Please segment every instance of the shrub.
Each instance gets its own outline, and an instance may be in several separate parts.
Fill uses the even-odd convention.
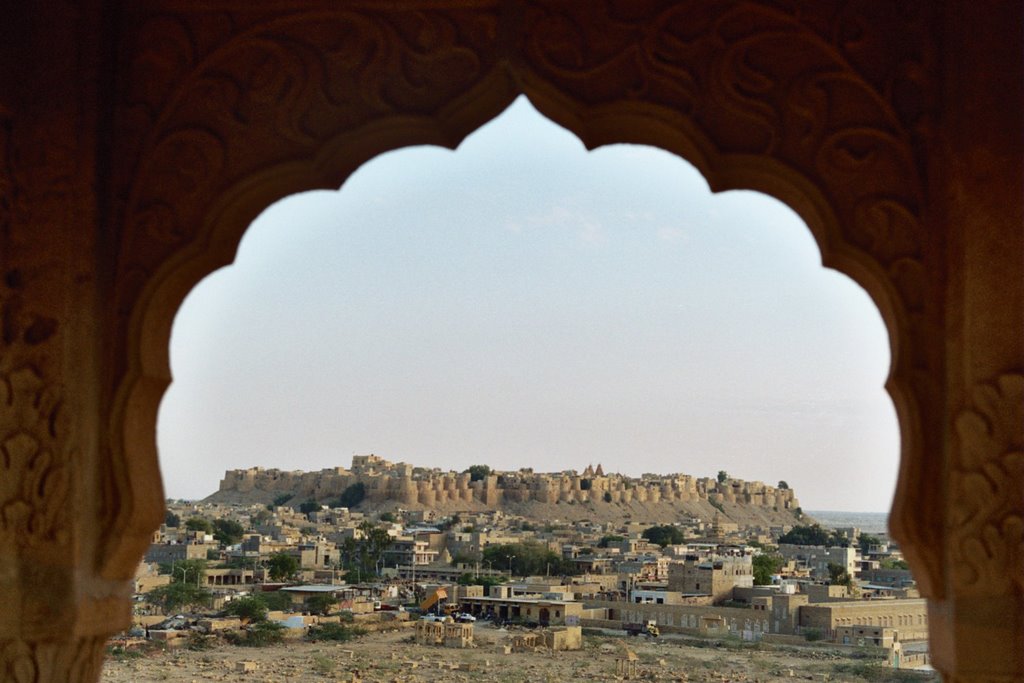
[[[361,482],[356,482],[345,489],[339,497],[332,505],[332,507],[339,507],[352,508],[358,505],[365,497],[366,492],[365,485]]]
[[[287,593],[279,591],[272,591],[258,594],[258,599],[262,600],[268,610],[283,611],[291,611],[293,604],[291,597]]]
[[[477,481],[482,480],[491,474],[491,470],[489,466],[485,465],[473,465],[466,470],[465,473],[469,473],[471,481]]]
[[[251,625],[244,630],[227,634],[226,638],[231,644],[250,647],[262,647],[282,643],[284,636],[285,627],[277,622],[263,621]]]
[[[330,674],[335,668],[335,663],[328,657],[324,655],[315,655],[313,658],[313,665],[312,667],[315,672],[325,676]]]
[[[805,639],[809,642],[813,642],[821,640],[823,638],[823,634],[821,630],[816,628],[809,628],[804,631]]]
[[[139,649],[130,649],[120,645],[114,645],[107,648],[107,656],[115,661],[124,661],[141,658],[143,654]]]
[[[307,598],[305,605],[307,610],[311,613],[315,614],[328,615],[333,607],[338,603],[337,598],[332,595],[326,594],[318,594]]]
[[[266,619],[268,610],[265,600],[260,596],[251,596],[249,597],[236,598],[225,605],[224,610],[225,614],[237,616],[244,621],[253,622],[260,622]]]
[[[838,663],[832,666],[833,674],[842,674],[845,680],[852,676],[871,682],[886,683],[908,683],[912,681],[927,681],[938,680],[936,675],[929,676],[915,670],[897,670],[882,664],[856,663]]]
[[[357,627],[353,627],[338,623],[326,623],[322,624],[310,626],[306,635],[306,639],[312,642],[327,641],[346,642],[364,634],[365,630]]]
[[[206,635],[197,631],[191,631],[187,637],[186,648],[193,651],[202,651],[211,649],[214,645],[216,637],[212,635]]]

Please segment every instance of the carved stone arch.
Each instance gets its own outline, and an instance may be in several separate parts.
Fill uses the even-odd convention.
[[[258,213],[275,200],[298,191],[336,187],[367,158],[408,144],[438,144],[453,147],[524,92],[541,112],[578,136],[589,147],[618,142],[648,143],[678,154],[697,166],[715,191],[744,187],[772,194],[796,210],[809,223],[827,264],[853,277],[876,301],[889,329],[894,364],[888,384],[900,421],[904,451],[892,527],[908,551],[926,595],[942,591],[941,462],[926,459],[919,412],[933,407],[922,401],[921,371],[940,372],[926,349],[927,301],[936,299],[928,275],[921,223],[924,198],[915,146],[920,113],[913,68],[901,63],[880,72],[870,58],[874,43],[892,37],[870,35],[871,15],[837,11],[829,2],[792,12],[767,3],[674,2],[649,6],[540,3],[504,8],[453,3],[454,8],[397,2],[380,9],[241,11],[137,9],[126,16],[124,62],[136,65],[124,80],[119,116],[138,144],[124,144],[117,168],[131,170],[114,181],[125,200],[118,206],[121,246],[114,294],[120,322],[114,341],[115,359],[123,359],[111,420],[112,455],[106,479],[121,507],[106,510],[107,544],[99,555],[108,575],[120,576],[133,567],[162,511],[155,441],[156,409],[170,379],[167,355],[171,324],[181,300],[202,277],[231,261],[241,235]],[[845,40],[847,21],[855,24],[869,48]],[[915,16],[897,28],[912,36]]]

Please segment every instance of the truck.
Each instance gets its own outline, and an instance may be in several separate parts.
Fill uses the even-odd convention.
[[[643,623],[623,623],[623,629],[629,636],[646,635],[651,637],[655,637],[659,636],[660,632],[657,625],[656,620],[649,620]]]

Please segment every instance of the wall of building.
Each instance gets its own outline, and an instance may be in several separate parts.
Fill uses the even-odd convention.
[[[799,613],[799,625],[802,631],[809,629],[819,629],[827,639],[834,639],[836,627],[857,625],[890,627],[898,630],[908,639],[927,637],[928,627],[928,616],[926,599],[909,599],[907,600],[879,600],[823,603],[801,606]]]

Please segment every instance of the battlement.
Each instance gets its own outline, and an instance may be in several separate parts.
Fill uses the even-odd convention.
[[[574,503],[613,504],[707,501],[714,505],[732,503],[780,511],[794,510],[800,505],[792,489],[772,487],[762,482],[731,479],[721,482],[713,478],[698,478],[681,473],[661,474],[646,473],[638,478],[616,473],[605,473],[602,465],[588,466],[582,474],[572,470],[547,473],[534,472],[531,467],[512,471],[496,471],[485,477],[474,481],[469,473],[416,467],[405,463],[393,463],[374,454],[353,456],[350,470],[339,467],[310,472],[255,468],[227,471],[220,485],[220,492],[246,493],[256,491],[310,498],[325,502],[338,497],[349,486],[358,482],[366,487],[366,500],[373,503],[393,501],[406,506],[441,507],[463,504],[495,508],[507,502]]]

